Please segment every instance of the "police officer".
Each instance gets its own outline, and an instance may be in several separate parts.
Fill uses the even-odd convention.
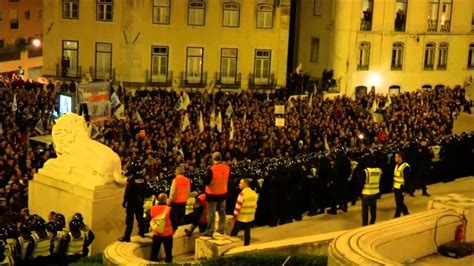
[[[33,238],[32,239],[29,223],[26,221],[20,225],[20,237],[18,238],[20,250],[20,254],[18,260],[18,265],[29,265],[31,262],[31,256],[35,247],[35,244]]]
[[[367,166],[364,170],[364,177],[363,186],[361,194],[362,204],[362,226],[365,226],[369,224],[374,224],[376,219],[376,215],[377,209],[376,203],[378,198],[379,190],[379,185],[382,173],[382,170],[375,165],[375,159],[373,155],[367,154],[364,159],[367,163]],[[370,223],[369,220],[369,212],[370,210]]]
[[[123,202],[122,205],[126,210],[126,228],[124,234],[125,235],[118,240],[124,242],[130,242],[130,239],[133,227],[133,219],[135,215],[138,224],[139,230],[138,234],[142,237],[144,237],[144,226],[143,213],[144,195],[146,184],[144,174],[145,174],[144,169],[139,161],[132,161],[128,167],[127,172],[128,179]]]
[[[173,220],[178,222],[175,224],[173,224],[174,228],[174,231],[177,231],[178,226],[183,225],[186,208],[187,200],[188,200],[191,188],[191,184],[190,179],[184,176],[185,172],[185,169],[183,165],[181,165],[176,168],[176,176],[173,180],[171,186],[169,201],[171,207],[171,215]]]
[[[2,240],[0,240],[0,265],[2,265],[9,266],[14,265],[14,261],[12,257],[8,254],[6,253],[7,251],[7,244]]]
[[[52,240],[51,236],[47,233],[46,228],[46,221],[40,217],[34,221],[32,225],[32,233],[31,235],[35,243],[35,247],[31,255],[32,263],[39,265],[46,264],[49,256],[50,256],[51,240]]]
[[[7,237],[5,243],[6,243],[5,252],[4,252],[6,256],[10,256],[14,262],[20,255],[20,250],[18,238],[19,238],[19,233],[17,228],[18,227],[13,224],[11,224],[6,227],[7,235]]]
[[[226,206],[227,188],[230,175],[230,167],[226,164],[221,161],[221,155],[219,152],[215,152],[212,156],[213,164],[210,169],[209,173],[206,180],[204,182],[206,186],[205,190],[206,194],[206,199],[208,203],[209,210],[208,217],[208,225],[206,231],[203,235],[204,236],[212,237],[214,232],[215,224],[215,212],[217,211],[219,215],[219,220],[218,233],[224,234],[226,222]]]
[[[238,232],[243,229],[244,231],[244,246],[248,246],[250,243],[250,232],[252,224],[255,218],[256,209],[257,209],[258,194],[253,190],[249,187],[250,181],[244,178],[240,180],[239,186],[242,191],[240,193],[235,206],[234,215],[234,219],[235,223],[230,236],[237,236]]]
[[[422,195],[428,197],[430,196],[427,190],[426,186],[428,182],[428,178],[432,179],[430,174],[431,164],[431,160],[433,156],[428,146],[427,140],[421,140],[417,155],[418,159],[417,161],[418,163],[416,172],[415,177],[417,185],[422,191]]]
[[[78,220],[80,224],[80,228],[81,232],[83,232],[86,238],[86,239],[84,242],[83,251],[83,255],[84,257],[88,256],[89,252],[89,247],[95,238],[95,236],[91,229],[84,223],[84,221],[83,217],[81,213],[75,213],[71,220]]]
[[[394,218],[400,217],[401,214],[405,215],[409,215],[408,209],[404,202],[404,197],[408,192],[408,194],[413,193],[411,183],[412,182],[411,177],[411,172],[409,164],[405,162],[405,157],[404,153],[399,151],[395,155],[395,163],[393,189],[395,198],[396,206],[396,210]]]
[[[87,240],[85,234],[81,229],[81,222],[76,219],[72,219],[69,223],[69,231],[66,237],[61,240],[60,249],[60,253],[64,253],[67,257],[67,263],[71,263],[83,257],[83,248],[84,244]]]
[[[62,249],[61,251],[61,244],[65,242],[69,232],[66,227],[66,223],[64,215],[60,213],[57,213],[54,217],[54,224],[56,232],[55,233],[52,240],[52,260],[57,261],[61,263],[66,261],[65,254],[67,247],[64,247],[63,251]]]

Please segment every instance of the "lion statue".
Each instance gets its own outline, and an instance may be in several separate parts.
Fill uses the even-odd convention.
[[[91,187],[99,185],[103,185],[115,182],[121,185],[126,184],[126,179],[122,177],[121,161],[118,155],[111,149],[103,144],[91,139],[89,130],[83,117],[73,113],[69,113],[59,118],[53,127],[52,132],[53,145],[58,158],[49,159],[38,173],[53,177],[58,177],[67,182],[79,185]]]

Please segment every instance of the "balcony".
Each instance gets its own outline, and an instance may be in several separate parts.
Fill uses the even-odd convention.
[[[445,20],[443,23],[443,20],[440,24],[440,31],[443,32],[450,32],[450,22],[449,20]]]
[[[276,81],[275,76],[273,73],[267,78],[263,78],[255,77],[256,76],[252,73],[250,73],[249,76],[249,89],[274,89],[276,85]]]
[[[439,64],[441,65],[437,65],[437,70],[446,70],[447,69],[447,65],[445,64]]]
[[[4,48],[0,49],[0,62],[11,61],[16,60],[20,60],[21,56],[21,54],[19,50],[17,48],[13,47],[6,47],[8,48]]]
[[[203,72],[199,75],[200,74],[194,75],[186,73],[188,72],[182,71],[180,74],[180,83],[181,87],[188,88],[203,88],[207,86],[207,72]]]
[[[395,20],[394,30],[397,32],[404,32],[405,30],[406,22],[405,20],[401,21]]]
[[[371,31],[371,27],[372,25],[371,21],[365,20],[361,20],[360,31]]]
[[[437,19],[434,20],[428,19],[427,24],[428,28],[427,29],[428,32],[436,32],[437,30]]]
[[[433,70],[434,69],[434,65],[432,64],[425,64],[423,68],[425,70]]]
[[[89,68],[89,72],[91,76],[94,81],[103,80],[115,80],[115,68],[109,69],[99,69],[91,67]]]
[[[392,64],[391,66],[391,70],[402,70],[402,64]]]
[[[61,65],[57,64],[56,65],[56,77],[69,78],[75,78],[80,79],[82,76],[82,66],[73,66],[67,69],[63,69]]]
[[[357,70],[360,71],[364,71],[369,70],[369,65],[367,64],[361,64],[357,65]]]
[[[43,55],[43,51],[42,47],[34,47],[33,45],[29,45],[28,48],[28,58],[41,57]]]
[[[220,72],[216,72],[215,76],[216,86],[218,88],[240,88],[241,86],[241,73],[237,73],[237,76],[235,77],[228,77],[222,78]]]
[[[151,86],[162,87],[172,87],[173,83],[173,73],[172,71],[168,71],[165,75],[152,75],[150,70],[146,69],[146,83]]]

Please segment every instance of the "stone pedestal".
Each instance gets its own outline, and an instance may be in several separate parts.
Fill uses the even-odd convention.
[[[47,176],[43,174],[35,174],[34,179],[29,182],[29,194],[28,205],[31,213],[40,215],[46,219],[50,211],[59,212],[65,214],[67,224],[74,213],[79,212],[84,216],[84,221],[91,229],[94,233],[96,237],[91,247],[91,254],[96,254],[102,252],[106,246],[117,240],[123,233],[124,229],[125,211],[121,205],[123,198],[124,188],[114,184],[101,185],[93,187],[86,187],[75,184],[72,184],[60,179]]]
[[[465,238],[466,241],[474,241],[474,199],[469,198],[459,194],[452,193],[443,196],[437,197],[429,202],[428,209],[451,209],[455,211],[459,215],[465,218],[467,222],[467,228],[464,229],[466,233]]]
[[[196,239],[195,248],[195,260],[202,260],[223,255],[224,253],[233,248],[238,247],[243,245],[243,241],[239,238],[216,234],[214,238],[208,237],[200,237]]]

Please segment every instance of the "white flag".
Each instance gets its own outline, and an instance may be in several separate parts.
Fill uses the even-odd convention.
[[[44,134],[44,128],[43,124],[42,119],[39,119],[39,120],[36,125],[35,128],[36,131],[42,135]]]
[[[143,124],[143,121],[138,111],[136,111],[135,114],[137,121],[141,124]]]
[[[302,63],[300,63],[295,70],[296,73],[299,73],[302,69]]]
[[[117,96],[115,92],[113,92],[111,96],[111,103],[114,108],[115,108],[119,105],[121,104],[119,97]]]
[[[326,151],[330,151],[330,147],[327,140],[327,138],[325,135],[324,140],[324,147]]]
[[[219,133],[223,132],[222,131],[222,119],[221,112],[219,111],[216,121],[216,126]]]
[[[190,123],[187,113],[186,113],[183,118],[182,124],[181,127],[181,132],[183,132],[187,129],[186,128],[190,126]]]
[[[175,109],[176,111],[180,111],[180,110],[184,109],[183,104],[183,98],[181,97],[180,96],[175,104]]]
[[[199,130],[201,133],[204,132],[204,125],[202,113],[200,110],[200,115],[198,123],[199,129]]]
[[[117,109],[114,114],[117,119],[124,120],[125,118],[125,108],[123,104],[121,105],[120,105]]]
[[[230,127],[229,140],[233,140],[234,138],[234,126],[233,121],[231,118]]]
[[[210,117],[210,129],[213,129],[216,125],[216,120],[215,113],[216,112],[212,111]]]
[[[191,103],[189,96],[186,92],[187,91],[183,91],[182,102],[182,107],[185,111],[187,108]]]
[[[294,106],[291,100],[291,98],[289,98],[287,102],[287,107],[289,112]]]
[[[371,112],[376,112],[378,108],[378,99],[374,99],[371,109]]]
[[[313,93],[311,93],[308,104],[311,108],[312,105],[313,97]]]
[[[245,126],[246,123],[247,115],[246,111],[245,111],[243,119],[243,123]]]
[[[12,111],[15,112],[17,111],[17,103],[16,94],[14,94],[14,96],[12,106]]]
[[[233,111],[232,105],[230,102],[229,105],[226,110],[226,116],[229,117],[232,115]]]

